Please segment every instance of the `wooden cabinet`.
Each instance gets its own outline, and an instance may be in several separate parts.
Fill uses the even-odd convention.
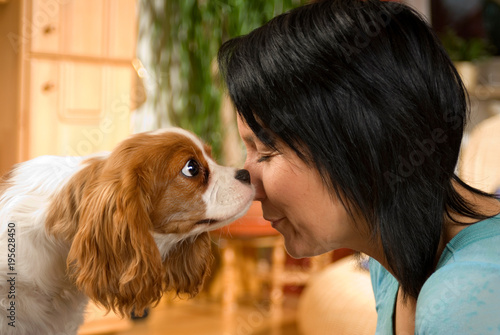
[[[20,59],[19,54],[16,49],[11,44],[7,36],[18,36],[20,28],[21,7],[19,1],[11,1],[4,3],[0,0],[0,97],[0,175],[8,171],[13,164],[19,161],[20,133],[19,120],[20,84]]]
[[[28,0],[23,2],[22,28],[19,44],[22,61],[22,98],[20,112],[20,161],[47,154],[56,155],[76,155],[80,156],[110,149],[130,134],[131,93],[133,89],[135,74],[132,65],[135,53],[137,23],[136,0]]]
[[[109,150],[118,142],[129,134],[130,93],[132,76],[129,68],[125,66],[112,66],[93,63],[48,60],[35,58],[30,61],[31,74],[29,91],[31,105],[28,126],[30,130],[29,145],[29,156],[34,157],[43,154],[70,155],[84,156],[99,150]]]
[[[104,150],[110,150],[130,133],[130,114],[132,110],[131,93],[136,91],[133,86],[136,78],[132,65],[135,56],[136,34],[136,0],[18,0],[0,1],[0,174],[7,172],[13,164],[41,155],[85,155]],[[112,313],[106,314],[90,304],[86,317],[87,323],[80,329],[80,334],[94,334],[129,329],[130,321],[120,319]]]
[[[32,3],[30,16],[33,22],[31,51],[37,53],[46,53],[92,57],[105,57],[111,59],[134,59],[136,37],[136,0],[66,0],[62,1],[46,0],[33,0]]]

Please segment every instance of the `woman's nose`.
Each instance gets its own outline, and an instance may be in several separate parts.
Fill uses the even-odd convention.
[[[262,183],[259,181],[255,181],[257,182],[253,182],[254,188],[255,186],[255,193],[254,200],[257,201],[263,201],[266,197]]]
[[[257,201],[261,201],[265,199],[266,197],[260,172],[260,170],[255,167],[254,164],[249,163],[247,159],[244,165],[244,169],[248,171],[250,175],[250,178],[251,182],[255,189],[255,195],[254,200]]]

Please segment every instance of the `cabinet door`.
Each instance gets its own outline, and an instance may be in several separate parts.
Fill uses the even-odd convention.
[[[110,66],[73,62],[58,62],[43,60],[32,60],[31,65],[32,80],[31,84],[29,158],[48,154],[70,156],[85,156],[96,152],[112,150],[115,145],[130,134],[129,125],[131,78],[131,71],[129,67]]]
[[[97,141],[89,141],[92,139],[90,131],[98,126],[103,113],[102,109],[103,71],[101,66],[94,64],[66,62],[61,62],[61,81],[63,84],[63,88],[61,92],[60,105],[57,111],[57,132],[59,137],[58,146],[58,154],[84,156],[92,153],[100,149],[101,142]]]
[[[61,3],[61,19],[63,27],[61,30],[62,46],[62,52],[66,54],[100,57],[104,55],[104,47],[106,32],[104,28],[104,8],[107,1],[97,0],[72,0]]]
[[[27,36],[31,41],[31,50],[36,53],[44,53],[118,59],[133,59],[135,50],[137,21],[137,13],[136,0],[68,0],[64,1],[48,0],[33,0],[31,8],[31,16],[25,25]]]
[[[29,104],[31,107],[28,116],[28,123],[29,131],[28,146],[29,150],[27,158],[32,158],[40,155],[49,154],[53,155],[58,153],[58,136],[57,132],[59,120],[57,112],[59,108],[59,100],[61,88],[59,74],[59,66],[57,62],[44,60],[32,60],[30,63],[31,70],[30,87],[30,99]]]
[[[22,153],[23,159],[49,154],[58,155],[75,155],[82,156],[101,151],[110,150],[120,141],[129,135],[130,96],[133,70],[126,60],[134,58],[136,38],[136,0],[27,0],[28,16],[24,21],[29,27],[23,31],[23,38],[31,41],[31,50],[28,75],[29,92],[23,93],[29,107],[25,118],[29,129],[24,138],[28,144]]]
[[[85,156],[93,153],[112,150],[115,145],[130,135],[130,107],[131,71],[129,67],[109,66],[101,66],[94,69],[69,69],[71,75],[67,72],[65,78],[68,82],[69,91],[65,94],[69,98],[62,105],[62,112],[65,116],[59,118],[61,124],[60,129],[61,137],[59,145],[61,154],[73,156]],[[87,74],[87,79],[82,81],[81,71],[94,71],[95,79]],[[89,87],[93,82],[95,87]],[[96,87],[100,89],[96,93]]]
[[[73,55],[82,56],[101,57],[105,55],[105,50],[104,46],[107,39],[107,27],[104,26],[104,16],[108,5],[108,1],[96,0],[69,0],[65,1],[43,0],[33,0],[31,9],[31,20],[27,21],[27,26],[31,41],[31,47],[33,52]]]
[[[33,52],[48,53],[56,53],[60,52],[60,34],[61,30],[60,13],[60,5],[57,1],[49,0],[33,0],[31,18],[25,25],[25,34],[27,34],[26,38],[31,39],[31,48]]]

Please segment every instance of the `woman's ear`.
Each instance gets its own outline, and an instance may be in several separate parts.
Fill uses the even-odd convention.
[[[105,179],[100,177],[94,186],[85,196],[81,204],[81,219],[67,259],[69,271],[78,288],[99,304],[124,316],[129,314],[133,308],[138,315],[147,307],[159,303],[163,290],[163,278],[161,258],[152,234],[152,224],[149,216],[151,201],[139,184],[135,174],[131,173],[126,177]]]
[[[205,279],[210,272],[211,265],[213,261],[213,255],[211,249],[211,242],[209,233],[205,232],[191,239],[189,238],[178,243],[169,253],[163,263],[164,271],[166,277],[165,280],[168,290],[174,291],[178,294],[187,294],[191,297],[196,296],[199,292]]]

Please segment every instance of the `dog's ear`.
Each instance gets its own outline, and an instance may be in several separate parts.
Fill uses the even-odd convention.
[[[209,233],[205,232],[195,237],[180,242],[168,254],[163,264],[165,276],[165,280],[168,290],[174,291],[178,294],[188,294],[191,298],[199,293],[205,279],[210,272],[211,265],[213,261],[213,255],[211,249],[211,242]]]
[[[93,300],[107,309],[115,311],[123,316],[128,314],[134,309],[140,315],[145,308],[159,302],[163,289],[163,279],[161,258],[152,234],[152,225],[149,215],[152,201],[140,184],[138,172],[125,170],[118,175],[104,172],[82,199],[80,211],[81,215],[79,225],[67,259],[69,272],[78,287]]]

